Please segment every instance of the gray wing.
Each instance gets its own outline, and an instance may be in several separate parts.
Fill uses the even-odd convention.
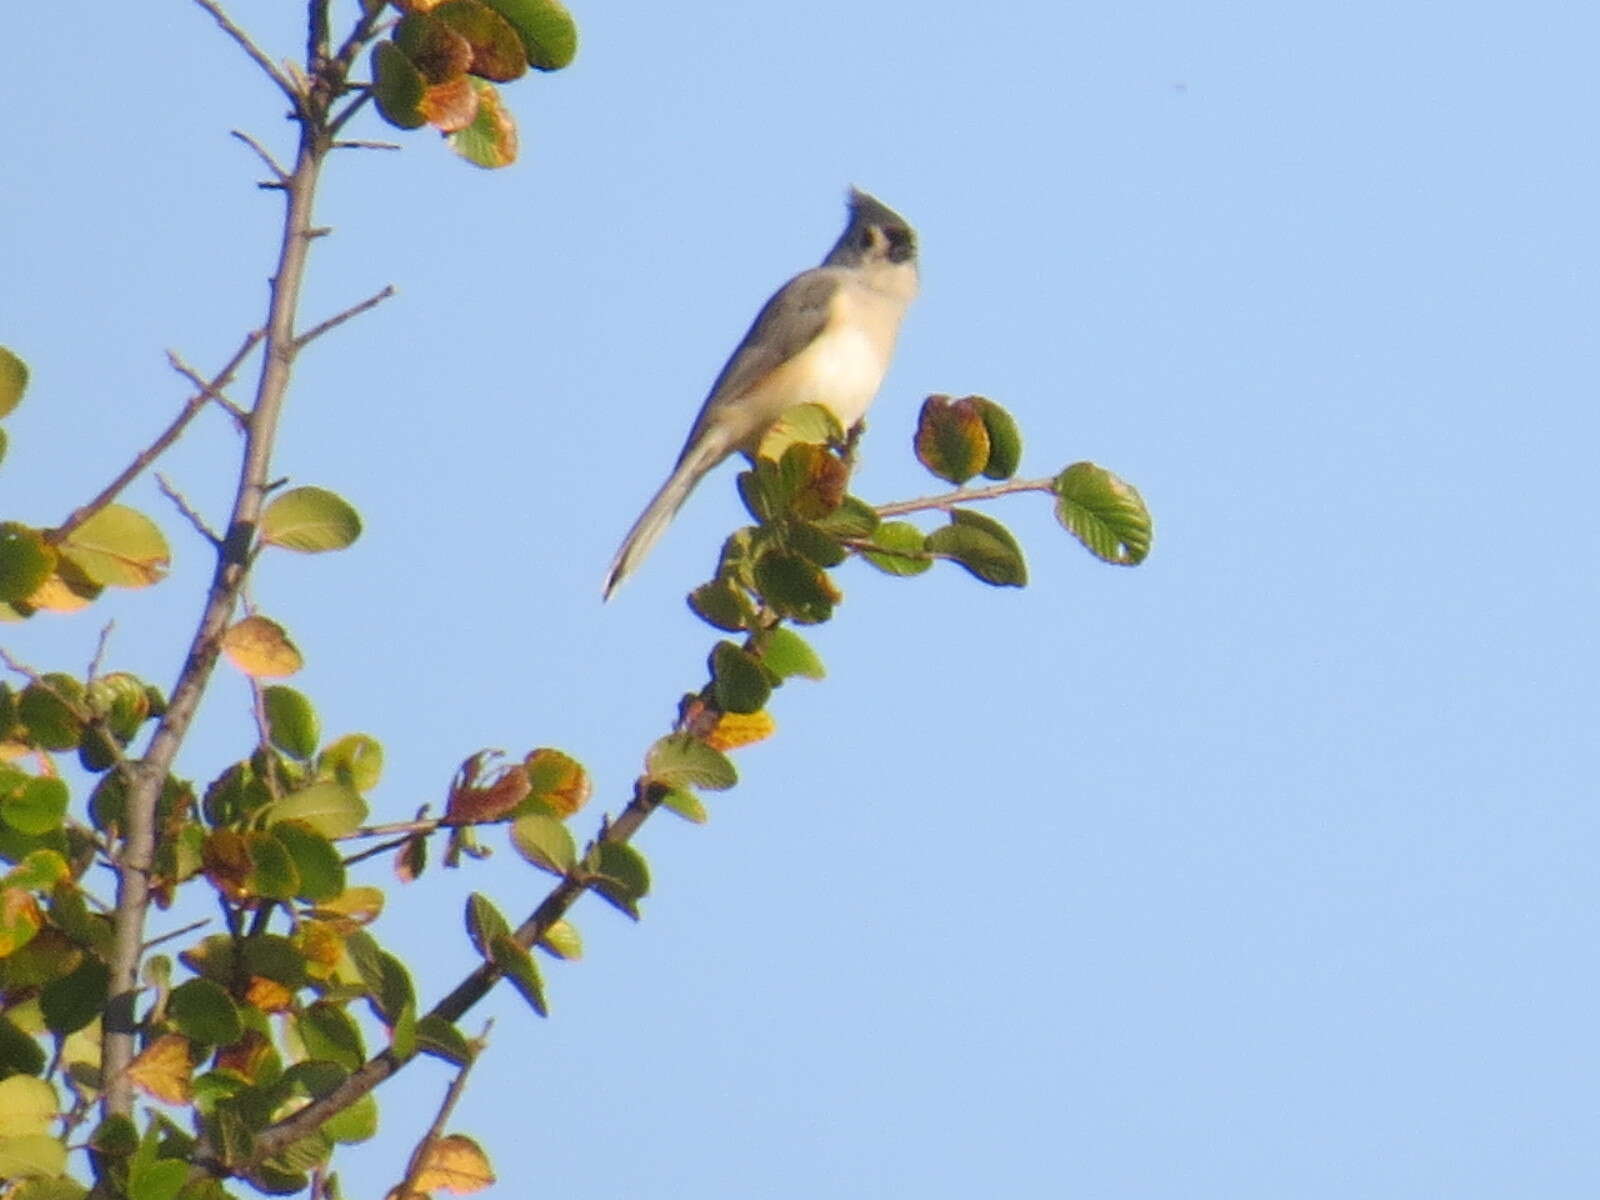
[[[811,269],[793,278],[767,301],[715,381],[680,454],[679,463],[699,439],[717,409],[738,399],[743,393],[814,341],[826,326],[830,304],[841,283],[835,270],[823,267]]]

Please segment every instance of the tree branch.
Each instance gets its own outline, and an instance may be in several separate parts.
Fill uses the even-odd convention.
[[[1024,481],[1011,480],[990,487],[971,489],[960,489],[942,495],[876,506],[875,510],[880,517],[890,517],[919,511],[934,510],[947,511],[960,504],[994,499],[1005,495],[1030,491],[1053,491],[1053,478]],[[878,552],[882,547],[870,547]]]
[[[129,1114],[134,1096],[127,1070],[135,1051],[134,1005],[157,840],[157,802],[220,653],[221,640],[249,568],[256,527],[267,491],[271,456],[297,350],[294,333],[295,315],[305,274],[315,193],[327,141],[321,114],[274,69],[270,73],[295,99],[301,127],[296,162],[284,185],[285,206],[276,269],[271,279],[261,370],[248,420],[240,475],[225,535],[197,625],[169,701],[143,760],[129,767],[124,836],[116,864],[117,886],[109,961],[110,974],[103,1043],[104,1115]],[[211,0],[195,0],[257,58],[253,44],[229,22]]]
[[[184,406],[167,428],[94,498],[70,514],[58,527],[46,533],[46,539],[57,544],[107,505],[174,442],[209,400],[216,399],[220,388],[226,386],[243,361],[265,335],[258,329],[250,333],[223,369],[209,382],[197,382],[198,391]],[[183,374],[187,369],[179,366],[175,355],[168,357]]]
[[[411,1155],[403,1179],[389,1195],[397,1200],[409,1200],[418,1194],[414,1185],[426,1164],[428,1152],[440,1137],[463,1092],[468,1076],[484,1047],[493,1024],[491,1019],[478,1038],[469,1043],[470,1054],[466,1062],[462,1065],[449,1086],[433,1121]]]
[[[294,338],[294,346],[297,351],[303,348],[311,342],[347,321],[372,309],[385,300],[395,295],[396,291],[393,285],[387,285],[376,294],[327,319]]]
[[[277,85],[294,107],[296,114],[303,118],[307,115],[303,95],[287,74],[260,49],[245,31],[235,24],[214,0],[195,0],[196,4],[210,14],[227,35],[234,40],[268,77]]]

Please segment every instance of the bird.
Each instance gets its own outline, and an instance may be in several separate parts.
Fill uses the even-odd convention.
[[[621,582],[636,568],[703,477],[737,450],[752,458],[765,433],[788,409],[808,403],[824,406],[846,431],[861,421],[878,392],[890,364],[902,319],[918,290],[917,237],[907,220],[871,195],[853,186],[848,193],[846,226],[820,266],[796,274],[767,301],[713,383],[672,470],[624,538],[604,579],[603,598],[609,599]]]

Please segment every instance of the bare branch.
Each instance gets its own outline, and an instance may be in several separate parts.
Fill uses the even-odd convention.
[[[393,285],[387,285],[381,290],[372,296],[324,321],[295,337],[293,344],[296,350],[302,349],[312,341],[349,320],[368,311],[397,293]]]
[[[403,1179],[389,1195],[398,1200],[409,1200],[419,1194],[415,1185],[427,1161],[428,1152],[439,1139],[464,1090],[467,1078],[483,1049],[493,1025],[492,1018],[478,1037],[469,1042],[469,1055],[448,1087],[439,1109],[428,1130],[417,1144],[411,1156]]]
[[[359,140],[340,140],[332,143],[332,149],[361,149],[397,151],[403,148],[399,144],[390,142]]]
[[[95,680],[99,675],[109,643],[109,638],[115,627],[115,620],[108,620],[102,628],[99,635],[95,652],[88,666],[85,677],[86,683]]]
[[[157,472],[156,477],[158,488],[199,533],[207,541],[215,548],[221,549],[222,539],[206,524],[204,520],[188,503],[184,498],[163,475]]]
[[[289,76],[262,51],[245,31],[235,24],[214,0],[195,0],[196,4],[210,14],[227,35],[234,40],[257,65],[279,88],[290,101],[298,114],[304,115],[304,95],[291,80]]]
[[[985,488],[961,489],[941,495],[877,506],[875,510],[880,518],[927,510],[947,511],[960,504],[994,499],[1005,495],[1029,491],[1052,491],[1054,480],[1047,478],[1027,481],[1012,480]],[[875,551],[882,548],[872,547]]]
[[[272,173],[275,180],[274,187],[281,187],[288,181],[288,174],[268,151],[252,136],[240,130],[230,130],[232,136],[238,139],[252,149]]]
[[[146,952],[159,945],[175,939],[202,928],[212,923],[210,918],[205,918],[190,923],[179,928],[158,936],[144,943],[141,948],[141,952]]]
[[[359,95],[329,121],[329,130],[331,135],[335,135],[374,97],[370,87],[361,87]],[[354,146],[362,143],[349,143]]]
[[[248,413],[230,400],[220,391],[220,385],[203,380],[194,369],[185,362],[174,351],[168,351],[168,363],[174,370],[192,382],[206,398],[210,399],[234,417],[236,423],[242,429],[248,421]]]
[[[165,430],[93,499],[70,514],[62,524],[46,534],[48,540],[58,543],[109,503],[174,442],[210,399],[229,382],[243,360],[262,339],[263,333],[258,330],[250,333],[223,369],[208,383],[202,384],[197,394],[188,401]]]

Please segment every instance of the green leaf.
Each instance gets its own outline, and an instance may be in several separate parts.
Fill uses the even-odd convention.
[[[95,585],[137,588],[154,584],[164,577],[171,561],[170,550],[160,529],[147,517],[133,509],[113,503],[92,516],[68,535],[59,545],[59,552]]]
[[[332,900],[345,891],[346,874],[341,855],[327,836],[301,820],[280,820],[271,827],[270,834],[283,845],[291,860],[299,880],[297,897],[312,903]]]
[[[71,873],[69,865],[60,853],[49,849],[38,849],[28,853],[9,871],[0,880],[0,885],[20,888],[32,891],[44,891],[70,878]]]
[[[642,854],[627,843],[602,841],[592,847],[584,865],[592,873],[591,886],[595,892],[635,920],[639,917],[637,902],[649,893],[650,881],[649,868]]]
[[[983,423],[989,441],[989,453],[982,472],[985,477],[998,480],[1009,479],[1014,475],[1020,462],[1021,448],[1020,431],[1009,412],[994,402],[984,397],[972,396],[973,401]]]
[[[347,734],[325,748],[318,759],[317,772],[319,778],[330,778],[363,793],[375,788],[381,779],[384,759],[382,745],[368,734]]]
[[[64,1178],[51,1179],[47,1178],[38,1178],[21,1185],[10,1194],[10,1200],[85,1200],[89,1193],[87,1189],[73,1180]],[[197,1196],[185,1200],[201,1200]]]
[[[262,542],[305,553],[325,552],[345,548],[354,542],[362,532],[359,514],[342,498],[329,490],[304,485],[283,493],[269,504],[260,518],[259,531]]]
[[[0,418],[9,415],[18,405],[26,389],[29,378],[29,370],[24,361],[8,348],[0,346]]]
[[[491,169],[507,166],[516,160],[518,149],[517,127],[514,119],[495,86],[475,78],[471,84],[478,97],[474,118],[467,126],[449,134],[447,140],[453,150],[462,157],[476,166]]]
[[[209,979],[193,978],[173,989],[168,1001],[168,1014],[183,1034],[196,1043],[215,1045],[230,1045],[242,1038],[244,1027],[238,1007],[225,989]]]
[[[389,952],[379,950],[379,954],[382,976],[380,991],[377,997],[381,1013],[386,1021],[392,1025],[397,1023],[406,1010],[410,1010],[414,1017],[416,1004],[415,991],[409,972],[403,963]]]
[[[273,745],[292,757],[306,762],[314,756],[320,736],[320,732],[315,712],[309,700],[297,690],[281,685],[271,685],[262,689],[263,706],[266,714],[269,737]]]
[[[542,1017],[548,1017],[548,1008],[545,999],[541,977],[530,953],[509,935],[499,935],[490,943],[490,959],[505,975],[534,1011]]]
[[[369,1140],[376,1134],[378,1127],[378,1110],[375,1097],[370,1092],[350,1105],[336,1113],[322,1125],[321,1132],[334,1142],[342,1144],[355,1144]]]
[[[490,946],[495,937],[504,935],[509,937],[511,930],[509,923],[493,902],[481,894],[474,892],[468,898],[464,915],[469,938],[476,949],[486,959],[490,959]]]
[[[310,1057],[334,1063],[348,1071],[354,1071],[364,1063],[367,1057],[359,1028],[343,1005],[319,1002],[307,1007],[296,1019],[296,1028]]]
[[[47,1060],[43,1048],[8,1017],[0,1015],[0,1076],[8,1076],[16,1074],[37,1075],[44,1070]]]
[[[577,28],[566,8],[557,0],[487,0],[488,5],[503,15],[520,36],[530,66],[550,72],[567,66],[575,57],[578,41]]]
[[[99,1015],[106,1002],[109,980],[109,969],[105,963],[93,957],[86,957],[73,971],[46,984],[40,993],[40,1008],[47,1029],[58,1036],[63,1037],[87,1026]]]
[[[466,1038],[454,1024],[435,1014],[428,1014],[418,1020],[416,1028],[418,1046],[420,1050],[458,1066],[464,1065],[472,1058],[471,1049]]]
[[[1054,480],[1053,489],[1057,497],[1056,514],[1058,521],[1098,558],[1113,565],[1137,565],[1147,557],[1153,537],[1153,520],[1138,491],[1107,470],[1089,462],[1079,462],[1068,467]]]
[[[751,713],[759,711],[771,696],[772,685],[767,673],[758,659],[730,641],[724,640],[717,643],[710,656],[709,665],[717,705],[725,713]]]
[[[691,610],[705,622],[721,630],[736,632],[749,628],[754,616],[753,609],[744,593],[725,577],[719,577],[698,587],[688,595],[687,602]]]
[[[366,804],[359,792],[354,792],[342,784],[322,783],[304,787],[267,808],[266,820],[273,827],[279,821],[303,821],[319,834],[327,838],[347,837],[366,823]]]
[[[665,791],[660,799],[661,806],[681,818],[696,824],[705,824],[709,819],[709,813],[701,798],[691,791],[680,788],[673,788]]]
[[[419,109],[425,90],[425,83],[418,69],[393,42],[387,40],[376,43],[371,56],[371,69],[373,77],[373,94],[380,116],[390,124],[403,129],[413,129],[426,124],[426,118]]]
[[[570,961],[576,961],[582,957],[583,947],[581,938],[576,928],[569,922],[563,919],[553,923],[538,943],[539,947],[555,957]]]
[[[1019,547],[1007,529],[997,521],[971,510],[957,509],[952,514],[952,522],[929,535],[926,541],[928,551],[955,561],[980,580],[995,586],[1023,586],[1026,582],[1026,566]]]
[[[64,674],[50,673],[25,688],[17,699],[17,716],[26,727],[30,739],[41,748],[52,750],[68,750],[77,747],[83,731],[82,723],[74,709],[83,705],[84,689],[78,681]]]
[[[185,1160],[162,1159],[143,1166],[130,1174],[128,1189],[129,1200],[174,1200],[186,1180],[191,1165]]]
[[[982,470],[990,456],[989,440],[984,421],[972,397],[954,400],[944,395],[932,395],[925,400],[920,412],[914,443],[915,456],[932,473],[959,486]]]
[[[0,1178],[11,1180],[58,1176],[65,1170],[66,1148],[64,1144],[49,1134],[28,1134],[14,1137],[0,1136]]]
[[[10,827],[22,833],[33,835],[42,835],[60,827],[67,809],[69,798],[67,785],[61,779],[52,777],[31,778],[21,790],[0,796],[0,818]]]
[[[286,846],[270,833],[256,831],[247,835],[251,867],[247,883],[248,890],[252,895],[275,900],[289,900],[297,894],[301,883]]]
[[[881,524],[873,533],[871,539],[874,544],[883,548],[882,552],[864,550],[861,555],[868,563],[887,574],[904,577],[919,575],[932,567],[933,560],[927,553],[925,534],[911,522],[891,521]]]
[[[772,551],[765,554],[755,563],[754,576],[756,585],[768,605],[779,615],[803,624],[814,624],[829,620],[834,606],[843,598],[825,572],[802,556],[791,552]]]
[[[530,813],[516,819],[511,825],[510,836],[514,848],[530,863],[553,874],[564,875],[577,863],[576,847],[571,833],[561,821],[544,813]]]
[[[791,523],[785,531],[784,539],[787,546],[815,565],[824,568],[836,566],[848,557],[848,551],[836,538],[821,531],[813,524]]]
[[[16,522],[0,522],[0,601],[9,602],[25,600],[37,590],[54,571],[57,561],[56,551],[45,541],[40,531]]]
[[[813,522],[814,526],[830,536],[841,538],[860,538],[869,536],[880,523],[880,519],[875,509],[856,497],[847,495],[836,510],[827,516]]]
[[[646,773],[650,779],[669,788],[694,787],[721,790],[733,787],[737,781],[737,773],[730,760],[707,744],[687,734],[674,734],[659,739],[646,754]]]
[[[762,665],[781,679],[797,676],[814,680],[825,678],[826,671],[822,662],[807,641],[794,631],[782,626],[776,626],[759,633],[757,640],[757,653]]]

